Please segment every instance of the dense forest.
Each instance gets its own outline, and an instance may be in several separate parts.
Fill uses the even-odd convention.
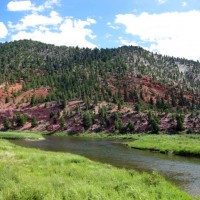
[[[138,132],[149,131],[153,133],[158,133],[159,131],[170,132],[184,131],[191,132],[198,132],[200,121],[200,63],[190,60],[159,55],[145,50],[140,47],[128,46],[110,49],[93,49],[73,47],[57,46],[42,43],[29,40],[23,40],[0,44],[0,82],[1,86],[0,91],[0,98],[1,113],[0,120],[2,125],[2,129],[13,129],[20,128],[46,130],[91,131],[104,131],[125,133],[130,132]]]

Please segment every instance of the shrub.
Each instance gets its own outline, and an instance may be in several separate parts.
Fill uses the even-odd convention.
[[[8,96],[6,96],[5,101],[5,103],[9,103],[10,101],[10,97]]]
[[[8,130],[10,127],[10,123],[7,117],[5,117],[3,121],[3,125],[5,130]]]
[[[15,118],[16,125],[19,126],[24,126],[26,123],[28,119],[28,116],[25,114],[18,114]]]
[[[38,126],[37,125],[37,121],[36,117],[33,117],[31,122],[31,126],[34,127]]]
[[[135,127],[134,123],[130,120],[129,119],[127,126],[126,127],[126,131],[129,132],[134,132],[135,131]]]
[[[176,118],[177,123],[176,130],[179,131],[183,131],[185,129],[183,124],[184,120],[184,116],[182,115],[177,115]]]
[[[65,120],[63,116],[60,118],[60,127],[63,128],[65,127]]]
[[[85,129],[87,129],[91,127],[92,123],[92,117],[90,113],[89,112],[85,112],[83,115],[83,125]]]

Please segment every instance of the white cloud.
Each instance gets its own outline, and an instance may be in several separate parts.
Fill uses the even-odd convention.
[[[97,22],[93,19],[89,18],[85,21],[81,20],[76,20],[72,18],[66,18],[62,23],[61,25],[57,25],[57,27],[58,31],[53,31],[49,29],[44,26],[41,26],[36,29],[32,31],[27,30],[25,31],[20,31],[12,36],[12,40],[29,39],[40,41],[46,43],[53,44],[61,46],[61,45],[85,47],[94,48],[95,46],[93,43],[88,41],[87,38],[93,39],[96,37],[93,33],[91,29],[85,27],[96,23]]]
[[[181,3],[182,7],[183,7],[187,6],[187,2],[183,2]]]
[[[121,44],[127,46],[139,46],[136,41],[129,41],[122,38],[124,37],[120,37],[118,38]]]
[[[118,26],[114,26],[112,23],[108,22],[107,25],[111,28],[115,30],[118,30],[120,28]]]
[[[34,10],[37,11],[41,11],[39,12],[46,10],[44,9],[48,9],[53,8],[54,3],[55,5],[59,5],[59,0],[47,0],[47,2],[46,0],[44,4],[39,6],[40,7],[35,7]]]
[[[109,38],[113,36],[114,35],[112,35],[108,33],[106,33],[105,36],[105,38]]]
[[[167,0],[157,0],[159,4],[163,4],[167,2]]]
[[[42,26],[51,25],[56,25],[61,23],[62,21],[62,19],[57,12],[53,11],[52,10],[49,17],[47,16],[40,15],[36,13],[31,14],[26,16],[20,20],[20,22],[15,25],[14,25],[11,23],[9,23],[9,27],[16,30],[24,30],[30,27],[35,27],[39,25],[44,25]]]
[[[87,47],[94,48],[95,46],[89,39],[93,40],[96,36],[88,26],[90,26],[96,23],[96,20],[92,18],[88,18],[85,20],[77,20],[72,17],[67,17],[63,18],[55,11],[51,11],[49,15],[44,15],[39,13],[49,8],[53,8],[53,5],[59,5],[59,0],[47,0],[41,5],[37,7],[29,1],[13,1],[7,4],[10,11],[21,11],[20,8],[24,3],[27,6],[24,6],[24,10],[30,10],[31,14],[26,15],[15,24],[9,21],[8,24],[11,40],[30,39],[46,43],[58,45],[74,46]]]
[[[44,2],[45,3],[39,6],[38,7],[33,4],[30,0],[23,0],[21,1],[10,1],[7,5],[7,9],[10,11],[41,11],[39,12],[46,10],[44,9],[52,8],[54,4],[57,5],[59,5],[59,0],[48,0]]]
[[[87,22],[90,24],[95,24],[96,22],[97,21],[91,18],[87,18]]]
[[[3,22],[0,22],[0,38],[5,38],[7,36],[8,32],[7,28]]]
[[[33,5],[31,2],[32,1],[26,0],[28,1],[10,1],[7,5],[7,9],[10,11],[25,11],[32,10],[34,6]]]
[[[200,59],[200,41],[199,37],[200,33],[199,23],[200,15],[200,11],[194,11],[182,12],[171,12],[167,13],[155,14],[142,13],[141,15],[127,14],[121,14],[116,16],[115,22],[119,24],[123,24],[126,28],[126,33],[131,34],[135,36],[139,36],[140,40],[143,42],[148,42],[151,44],[149,49],[164,54],[172,56],[180,57],[184,57],[189,59],[193,59],[195,60]]]

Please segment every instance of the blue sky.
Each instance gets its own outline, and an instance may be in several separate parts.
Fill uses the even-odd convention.
[[[76,46],[94,48],[94,47],[103,48],[117,47],[125,45],[132,45],[141,46],[146,49],[166,55],[178,57],[183,57],[195,60],[200,60],[200,4],[199,0],[0,0],[0,42],[10,41],[24,39],[30,39],[57,45]]]

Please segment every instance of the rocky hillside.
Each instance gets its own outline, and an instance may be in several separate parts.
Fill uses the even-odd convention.
[[[46,130],[53,131],[57,130],[78,131],[98,131],[121,132],[121,133],[150,131],[156,133],[160,131],[165,132],[175,132],[179,131],[192,132],[199,132],[200,128],[200,63],[184,59],[163,56],[149,52],[139,47],[122,47],[114,49],[84,49],[68,47],[58,47],[28,40],[24,40],[8,43],[0,44],[0,110],[1,114],[0,119],[0,125],[1,129],[21,129]]]

